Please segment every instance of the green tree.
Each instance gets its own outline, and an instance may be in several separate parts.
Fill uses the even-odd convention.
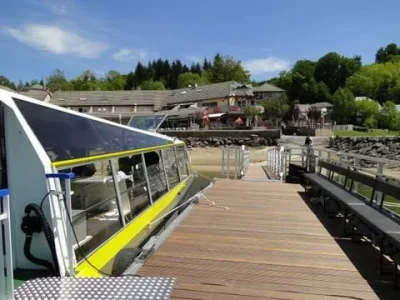
[[[335,52],[330,52],[324,56],[319,59],[316,65],[315,70],[315,78],[317,82],[324,82],[327,86],[331,94],[335,93],[338,88],[344,87],[347,79],[355,73],[361,68],[361,56],[356,56],[352,58],[348,58],[341,56]]]
[[[290,109],[290,105],[288,103],[287,95],[283,94],[278,98],[275,98],[261,101],[261,104],[264,108],[264,114],[266,118],[274,122],[275,122],[281,119],[287,114]]]
[[[363,124],[368,120],[368,125],[374,124],[377,122],[376,119],[377,116],[379,111],[379,103],[373,100],[365,99],[360,101],[356,101],[356,116],[361,119],[361,123]],[[370,120],[375,119],[374,123]]]
[[[0,86],[2,86],[15,90],[17,90],[17,88],[15,84],[10,80],[6,77],[2,75],[0,75]]]
[[[333,97],[333,102],[332,119],[336,121],[340,124],[348,124],[350,121],[354,113],[356,108],[354,96],[350,90],[346,88],[341,88],[336,91]]]
[[[400,50],[395,43],[390,43],[392,44],[388,44],[384,49],[383,47],[379,49],[376,53],[375,58],[375,62],[378,63],[384,63],[398,60],[400,57]]]
[[[159,81],[158,81],[147,80],[142,83],[141,88],[143,90],[165,90],[165,87],[163,83]]]
[[[72,85],[71,84],[65,77],[64,72],[59,69],[55,69],[52,74],[47,78],[46,83],[47,88],[52,92],[60,90],[63,91],[72,89]]]
[[[393,61],[395,62],[390,62],[378,64],[373,64],[362,67],[361,70],[356,73],[347,80],[346,86],[351,89],[354,94],[360,96],[365,96],[372,99],[376,99],[380,103],[390,100],[394,100],[396,103],[400,103],[400,61]]]
[[[376,128],[377,126],[377,121],[373,116],[369,116],[371,117],[366,118],[363,123],[364,126],[370,129]]]
[[[208,80],[212,83],[216,83],[228,81],[235,81],[243,83],[246,83],[250,81],[250,76],[249,72],[245,71],[240,61],[236,60],[229,56],[222,56],[218,53],[214,58],[212,65],[207,71]]]
[[[377,119],[379,126],[379,127],[391,130],[399,130],[400,120],[400,114],[397,110],[394,102],[390,101],[388,101],[383,104],[382,108],[379,113]]]
[[[194,86],[195,84],[202,85],[207,84],[208,82],[207,78],[203,75],[202,75],[195,73],[188,72],[180,75],[179,74],[178,83],[178,87],[181,88],[185,88],[189,86],[190,85]]]
[[[244,111],[244,113],[248,121],[248,125],[251,126],[255,125],[254,124],[255,119],[258,114],[259,116],[259,112],[256,107],[250,106],[252,107],[246,107]]]

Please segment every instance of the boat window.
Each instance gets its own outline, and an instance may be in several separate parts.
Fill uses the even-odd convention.
[[[122,228],[117,202],[116,192],[113,180],[109,161],[96,161],[95,163],[67,170],[61,172],[71,171],[75,173],[76,177],[71,182],[71,189],[73,193],[71,197],[72,205],[72,212],[74,229],[84,254],[87,255],[97,248],[115,233]],[[82,259],[82,251],[76,249],[76,256],[78,261]]]
[[[159,151],[153,152],[145,153],[145,160],[150,187],[153,202],[154,202],[161,198],[168,190],[162,160]]]
[[[181,178],[181,180],[182,180],[188,177],[189,173],[187,167],[186,159],[185,150],[183,146],[179,146],[175,148],[176,150],[176,152],[177,162]]]
[[[165,162],[165,166],[170,187],[171,188],[175,187],[179,182],[179,178],[178,167],[176,161],[175,153],[173,148],[169,148],[167,149],[161,151],[163,151],[163,155]]]
[[[171,143],[169,140],[110,124],[65,112],[14,98],[16,104],[49,156],[52,161],[58,161],[109,153],[134,149],[163,145]]]
[[[144,167],[142,160],[142,155],[137,155],[119,158],[116,164],[117,176],[119,183],[119,188],[121,196],[122,207],[125,219],[128,222],[132,220],[150,204]]]

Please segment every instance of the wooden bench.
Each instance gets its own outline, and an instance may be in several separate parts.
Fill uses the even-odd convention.
[[[383,255],[390,256],[394,263],[394,278],[395,284],[397,287],[399,274],[398,267],[400,264],[400,220],[393,216],[384,207],[385,196],[390,196],[396,199],[400,199],[400,185],[381,178],[362,173],[347,166],[342,165],[320,160],[317,173],[304,173],[305,187],[307,192],[310,186],[319,188],[323,198],[324,211],[328,206],[328,213],[331,213],[331,202],[334,201],[337,205],[338,210],[342,212],[344,223],[344,231],[346,234],[346,227],[350,227],[350,233],[352,237],[357,233],[361,233],[361,228],[368,231],[361,235],[372,236],[372,240],[380,249],[380,272],[383,273]],[[368,198],[355,192],[354,187],[356,183],[363,185],[371,189],[370,197]],[[375,202],[375,197],[378,192],[382,195],[380,203]],[[342,180],[342,185],[334,181],[335,177],[341,176]],[[322,169],[326,170],[327,175],[322,174]]]

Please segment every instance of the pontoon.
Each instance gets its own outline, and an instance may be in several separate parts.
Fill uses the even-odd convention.
[[[10,215],[12,252],[7,254],[12,257],[14,280],[24,280],[44,276],[96,277],[121,275],[140,252],[140,247],[167,222],[170,213],[181,204],[195,176],[191,168],[184,142],[152,132],[125,126],[46,103],[0,89],[0,188],[10,190]]]

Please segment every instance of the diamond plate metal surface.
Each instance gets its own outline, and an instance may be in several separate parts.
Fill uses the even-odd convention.
[[[52,277],[29,280],[15,290],[15,299],[20,300],[29,300],[33,299],[38,300],[89,300],[93,299],[100,300],[160,300],[169,300],[175,284],[175,278],[147,277],[135,277],[123,276],[121,277],[87,278],[64,278]]]

